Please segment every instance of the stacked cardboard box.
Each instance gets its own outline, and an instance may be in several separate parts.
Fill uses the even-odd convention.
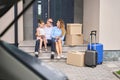
[[[79,45],[83,44],[83,39],[82,28],[82,24],[67,24],[67,30],[66,41],[66,45],[70,45],[74,46],[75,45]]]
[[[84,58],[85,52],[71,51],[72,52],[68,52],[67,57],[67,64],[73,65],[76,66],[84,66]]]

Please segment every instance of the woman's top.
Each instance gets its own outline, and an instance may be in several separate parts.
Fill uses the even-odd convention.
[[[61,37],[62,35],[62,30],[56,26],[54,27],[53,27],[51,35],[52,38]]]

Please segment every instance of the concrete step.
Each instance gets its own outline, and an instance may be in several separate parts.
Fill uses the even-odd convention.
[[[24,51],[33,56],[35,56],[34,52],[35,46],[35,40],[30,40],[32,41],[24,41],[19,44],[19,49],[23,50]],[[83,45],[75,46],[70,46],[64,45],[63,48],[63,54],[66,58],[67,55],[67,52],[70,51],[86,51],[87,47],[87,44],[81,44]],[[50,58],[51,51],[51,47],[49,46],[48,45],[48,50],[46,53],[43,49],[42,53],[40,53],[38,58],[44,60],[49,60]],[[55,55],[55,59],[56,61],[56,56],[58,55]],[[64,60],[64,59],[63,58],[63,60]]]
[[[30,40],[32,41],[24,41],[19,44],[19,49],[20,49],[26,52],[30,53],[34,52],[35,46],[35,40]],[[75,46],[70,46],[64,45],[63,48],[63,52],[72,51],[85,51],[87,48],[87,44],[81,44],[83,45]],[[48,51],[52,50],[51,49],[50,45],[49,47],[48,45]]]

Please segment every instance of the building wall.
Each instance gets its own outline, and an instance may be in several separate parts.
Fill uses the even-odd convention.
[[[0,18],[0,33],[5,29],[14,18],[14,7],[12,7],[5,15]],[[6,35],[3,35],[3,37],[1,39],[10,43],[14,43],[14,25],[7,31],[8,32],[4,34]]]
[[[14,18],[14,5],[5,15],[0,18],[0,33],[9,25]],[[1,39],[11,44],[14,44],[15,43],[14,38],[15,40],[15,36],[14,32],[15,34],[14,24],[5,34]],[[21,17],[18,21],[18,42],[23,41],[23,23],[22,20],[23,22],[23,17]],[[18,8],[18,12],[22,12],[21,11],[23,8],[22,9],[23,5],[22,7],[22,2],[21,0],[18,4],[19,10]]]
[[[24,40],[33,40],[33,6],[32,6],[25,12],[23,18],[24,16],[23,21],[24,29],[23,27],[24,33]],[[25,7],[29,4],[31,0],[25,0],[24,7]]]
[[[23,32],[24,34],[23,29],[23,16],[21,16],[18,21],[18,43],[24,40],[23,35],[24,37]],[[18,15],[23,9],[23,2],[21,0],[18,4]]]
[[[120,4],[119,6],[120,0],[100,0],[100,32],[99,39],[100,37],[99,41],[104,44],[105,49],[110,50],[120,50],[120,35],[119,37],[120,31]]]
[[[84,16],[83,21],[84,19],[83,23],[84,27],[83,27],[84,32],[84,36],[85,40],[89,41],[89,35],[90,31],[96,29],[98,33],[97,34],[97,42],[103,43],[104,45],[104,49],[107,50],[120,50],[120,44],[119,46],[120,37],[118,36],[120,33],[120,26],[119,28],[120,24],[119,25],[120,18],[120,14],[119,16],[120,12],[120,5],[119,7],[120,0],[84,0]]]
[[[97,43],[99,39],[98,40],[99,36],[98,38],[99,32],[99,1],[101,0],[82,0],[84,1],[84,5],[83,10],[84,8],[83,13],[83,30],[84,38],[86,41],[90,41],[90,34],[89,36],[90,32],[90,31],[95,30],[97,30]]]

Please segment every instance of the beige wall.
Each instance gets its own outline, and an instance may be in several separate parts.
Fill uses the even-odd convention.
[[[14,19],[14,7],[12,7],[5,15],[0,18],[0,34],[6,27],[7,26],[8,26],[10,22]],[[14,24],[8,31],[1,39],[10,43],[14,43]]]
[[[102,43],[104,43],[104,45],[105,49],[112,50],[120,50],[120,35],[119,37],[120,31],[120,3],[119,5],[120,1],[120,0],[100,0],[100,32],[99,39],[100,37],[99,41]]]
[[[90,31],[95,30],[97,30],[97,43],[98,41],[99,27],[99,0],[84,0],[84,8],[83,6],[84,9],[83,14],[84,12],[83,17],[83,29],[84,39],[87,41],[89,41],[90,36],[89,38]]]
[[[14,7],[12,7],[5,15],[0,18],[0,34],[6,27],[6,25],[7,27],[14,18]],[[9,43],[13,44],[15,42],[14,39],[15,38],[14,35],[14,24],[7,32],[6,34],[5,32],[5,34],[1,39]],[[23,41],[23,17],[21,17],[18,21],[18,34],[19,32],[18,36],[19,38],[18,39],[19,43],[21,41]],[[22,6],[22,2],[21,0],[18,4],[18,9],[19,7],[18,12],[20,12],[23,8],[22,9],[23,4]]]
[[[120,0],[84,0],[84,11],[83,24],[84,36],[85,40],[89,41],[89,36],[88,36],[91,30],[96,29],[98,33],[97,36],[98,36],[97,38],[97,42],[103,43],[104,45],[104,49],[107,50],[120,50],[120,36],[119,38],[120,30],[120,5],[119,7]]]
[[[23,16],[21,16],[18,21],[18,43],[24,40],[23,35],[24,35],[23,32],[24,34],[23,27]],[[23,9],[23,2],[21,0],[18,4],[18,15]]]

